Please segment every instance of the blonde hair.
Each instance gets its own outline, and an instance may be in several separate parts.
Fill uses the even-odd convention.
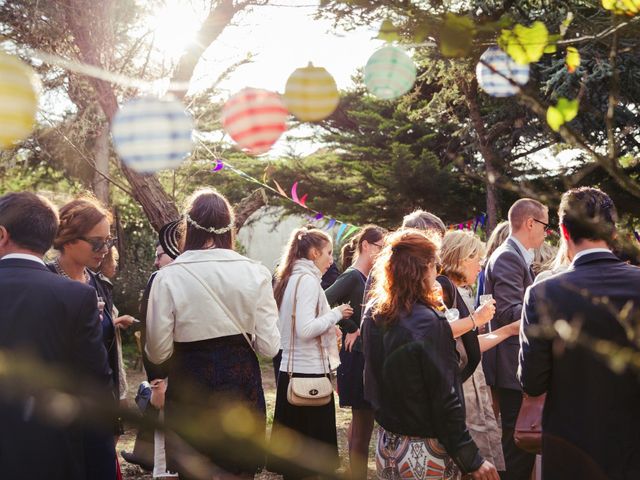
[[[556,247],[544,241],[541,246],[537,249],[535,249],[535,254],[534,259],[532,265],[533,270],[536,275],[545,270],[550,270],[555,258],[558,251],[558,247]]]
[[[491,234],[487,242],[486,249],[486,258],[488,259],[499,246],[508,238],[509,234],[509,221],[503,221],[497,225]]]
[[[440,254],[442,268],[441,273],[457,283],[466,283],[466,279],[465,274],[462,268],[462,262],[468,259],[477,257],[482,258],[485,253],[485,247],[483,243],[473,232],[456,230],[458,231],[448,231],[443,238]]]

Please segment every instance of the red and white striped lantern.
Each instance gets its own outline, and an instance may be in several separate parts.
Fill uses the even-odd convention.
[[[238,145],[249,153],[257,155],[267,152],[286,129],[286,122],[288,115],[288,111],[278,93],[260,89],[246,88],[231,97],[224,106],[222,112],[222,124],[224,129]]]

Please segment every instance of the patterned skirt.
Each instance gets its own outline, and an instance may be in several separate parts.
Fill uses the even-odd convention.
[[[399,435],[386,431],[379,426],[376,450],[376,461],[377,479],[382,480],[460,480],[462,476],[459,469],[437,439],[413,437]]]

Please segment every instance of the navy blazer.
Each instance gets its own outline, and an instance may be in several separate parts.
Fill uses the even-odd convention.
[[[534,276],[517,245],[512,239],[508,238],[491,256],[485,268],[484,294],[492,294],[496,302],[496,312],[491,322],[492,331],[520,319],[526,289],[533,283]],[[516,374],[518,365],[519,342],[516,335],[508,338],[483,354],[482,362],[487,384],[496,387],[517,390],[521,390]]]
[[[62,277],[51,272],[43,265],[31,260],[8,259],[0,261],[0,350],[27,352],[47,365],[65,369],[74,380],[80,382],[85,376],[107,388],[110,384],[111,372],[107,362],[107,354],[102,341],[102,331],[98,317],[96,293],[92,287]],[[82,433],[75,427],[61,427],[39,422],[23,404],[9,403],[0,396],[0,471],[3,478],[22,479],[48,478],[53,479],[70,479],[85,478]]]
[[[640,380],[637,368],[634,372],[622,366],[619,372],[613,357],[596,353],[593,342],[599,341],[601,347],[624,348],[638,356],[640,351],[640,268],[628,265],[609,252],[587,254],[578,258],[567,271],[548,278],[530,288],[527,292],[523,314],[519,375],[524,391],[533,396],[547,392],[543,416],[543,476],[546,480],[575,478],[586,479],[640,479]],[[554,322],[564,320],[580,330],[581,342],[568,344],[555,334]],[[543,338],[535,334],[542,325],[550,327]],[[627,313],[625,321],[619,319],[621,310]]]

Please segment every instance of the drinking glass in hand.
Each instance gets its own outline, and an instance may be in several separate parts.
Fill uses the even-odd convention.
[[[480,306],[481,306],[487,303],[491,300],[493,299],[493,298],[492,294],[483,294],[485,295],[480,295],[479,300]]]
[[[100,321],[102,321],[105,304],[104,298],[100,296],[97,296],[97,305],[99,313],[99,317]]]

